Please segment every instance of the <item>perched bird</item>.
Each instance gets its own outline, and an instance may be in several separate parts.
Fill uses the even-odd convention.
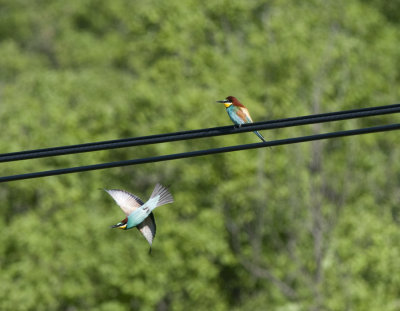
[[[139,230],[146,239],[150,245],[150,251],[151,253],[151,248],[156,232],[156,225],[154,216],[152,212],[156,207],[173,202],[173,198],[167,188],[158,183],[157,183],[148,201],[144,203],[139,197],[126,191],[114,189],[110,190],[104,189],[115,201],[123,211],[127,217],[115,225],[111,226],[111,228],[117,228],[126,230],[135,227]]]
[[[239,128],[242,124],[249,123],[253,123],[253,121],[246,107],[240,103],[238,99],[232,96],[229,96],[224,100],[217,101],[217,103],[224,103],[227,112],[230,118],[233,122],[234,124],[239,126]],[[258,131],[254,131],[255,134],[264,142],[266,142],[264,138]]]

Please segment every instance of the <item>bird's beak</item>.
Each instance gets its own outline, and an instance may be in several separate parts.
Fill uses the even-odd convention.
[[[119,224],[121,223],[117,224],[110,227],[113,228],[125,229],[127,225],[125,224]]]

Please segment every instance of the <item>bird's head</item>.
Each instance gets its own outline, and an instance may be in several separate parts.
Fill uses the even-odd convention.
[[[127,220],[128,220],[126,217],[125,219],[118,223],[110,227],[113,228],[117,228],[126,230],[127,228]]]
[[[229,96],[224,100],[217,101],[217,103],[222,103],[224,104],[226,108],[230,107],[232,104],[236,106],[242,106],[239,101],[238,99],[233,96]]]

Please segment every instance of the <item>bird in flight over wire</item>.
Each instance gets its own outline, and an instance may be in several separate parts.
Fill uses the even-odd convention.
[[[217,101],[217,103],[223,103],[230,118],[233,122],[234,124],[239,126],[239,127],[243,124],[249,123],[253,123],[253,121],[249,113],[247,108],[239,102],[239,100],[233,96],[229,96],[224,100]],[[267,142],[264,138],[258,131],[254,131],[254,132],[263,142]]]
[[[156,232],[156,225],[154,216],[152,211],[159,206],[173,202],[173,197],[167,188],[158,183],[155,187],[148,201],[144,203],[139,197],[124,190],[112,189],[110,190],[104,189],[114,200],[119,206],[125,214],[126,218],[111,227],[126,230],[136,227],[146,239],[150,245],[150,249],[149,252],[151,252],[151,248]]]

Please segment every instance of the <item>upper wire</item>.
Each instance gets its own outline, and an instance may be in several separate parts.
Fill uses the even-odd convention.
[[[258,130],[266,130],[304,125],[365,117],[396,113],[400,112],[400,104],[394,104],[392,105],[380,106],[340,111],[289,118],[244,124],[239,128],[232,126],[226,126],[177,132],[138,137],[80,144],[30,150],[0,154],[0,162],[7,162],[38,158],[49,157],[111,149],[152,144],[202,138],[216,136],[233,134]]]

